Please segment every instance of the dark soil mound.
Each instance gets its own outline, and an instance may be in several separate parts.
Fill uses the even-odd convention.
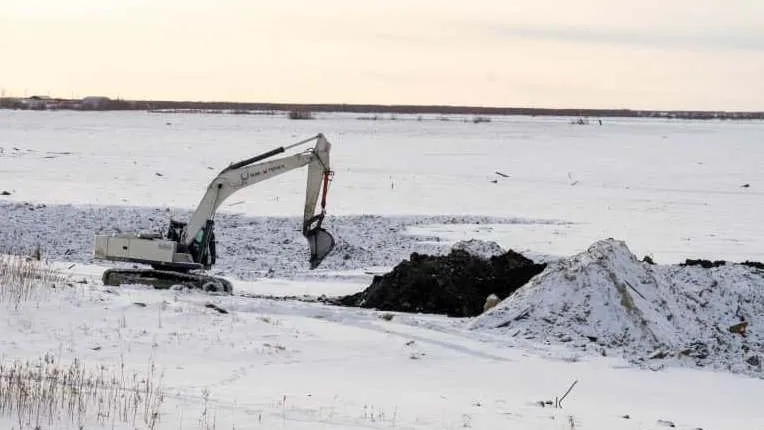
[[[357,306],[382,310],[444,314],[455,317],[467,317],[482,314],[487,295],[494,294],[502,300],[508,296],[545,268],[547,264],[537,264],[522,255],[511,250],[505,253],[486,260],[461,250],[453,250],[448,256],[433,256],[411,253],[410,260],[399,263],[390,273],[375,277],[371,285],[365,291],[339,298],[338,303],[347,306]]]
[[[722,266],[726,264],[726,261],[722,260],[718,260],[712,261],[704,259],[686,259],[684,263],[680,263],[680,266],[699,266],[706,269],[716,267]]]
[[[746,266],[752,267],[757,269],[764,270],[764,263],[755,261],[749,261],[747,260],[739,264]]]
[[[712,261],[704,259],[686,259],[684,263],[680,263],[680,266],[700,266],[707,269],[710,268],[722,266],[728,263],[724,260],[718,260]],[[747,260],[738,264],[764,270],[764,263],[753,261],[749,261]]]

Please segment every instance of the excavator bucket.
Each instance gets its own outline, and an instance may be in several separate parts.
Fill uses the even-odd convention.
[[[310,250],[310,268],[315,269],[330,252],[335,247],[335,241],[332,235],[324,229],[320,227],[316,227],[304,233],[308,241]]]

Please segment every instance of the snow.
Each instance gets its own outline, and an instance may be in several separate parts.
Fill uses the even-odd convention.
[[[158,363],[167,396],[161,428],[200,428],[204,390],[209,391],[217,428],[460,428],[495,428],[508,425],[531,429],[564,428],[570,415],[581,426],[596,428],[658,428],[658,419],[674,421],[679,428],[759,428],[763,423],[757,411],[761,382],[725,374],[674,369],[652,372],[635,370],[614,359],[543,354],[497,336],[472,337],[460,323],[441,318],[398,314],[389,322],[373,311],[235,297],[211,297],[201,294],[130,287],[104,291],[102,286],[74,284],[15,310],[6,309],[1,320],[3,360],[37,357],[51,351],[65,363],[76,357],[93,366],[100,362],[112,369],[124,360],[129,370],[144,371],[151,361]],[[561,409],[543,408],[535,403],[560,396],[575,378],[580,381]],[[224,315],[203,306],[210,301],[230,312]],[[713,404],[702,410],[698,405]]]
[[[313,121],[291,121],[277,116],[125,113],[20,112],[1,110],[0,117],[0,189],[11,192],[0,206],[4,217],[0,247],[29,252],[39,243],[52,268],[63,278],[54,289],[42,285],[22,304],[0,303],[0,363],[37,360],[50,353],[64,365],[77,358],[91,369],[128,370],[144,375],[152,362],[160,369],[165,398],[161,408],[160,429],[220,428],[446,429],[450,428],[593,429],[661,429],[669,422],[682,429],[758,429],[764,427],[760,404],[764,388],[733,352],[714,349],[720,339],[736,347],[761,348],[761,277],[751,268],[731,264],[710,270],[672,265],[687,258],[764,261],[760,227],[764,123],[605,119],[602,126],[571,126],[569,118],[494,117],[489,124],[398,116],[398,120],[358,121],[353,114],[323,114]],[[160,231],[170,215],[185,218],[214,174],[229,163],[306,137],[322,131],[333,144],[334,176],[324,226],[338,238],[338,248],[317,271],[307,270],[307,248],[298,231],[305,173],[291,173],[231,196],[216,221],[221,259],[214,271],[234,281],[235,296],[218,296],[178,290],[158,291],[139,286],[103,287],[99,277],[106,263],[91,260],[92,235],[101,231]],[[548,262],[549,268],[520,292],[478,319],[456,319],[435,315],[411,315],[302,302],[289,297],[348,294],[365,288],[374,274],[386,271],[413,252],[445,253],[458,241],[487,241]],[[524,305],[534,304],[534,316],[554,318],[559,324],[496,327]],[[611,275],[640,291],[629,295],[645,326],[618,307],[621,294],[606,281]],[[702,366],[675,353],[694,339],[707,343],[711,353]],[[724,330],[735,321],[735,311],[746,316],[749,335],[744,340]],[[576,379],[577,384],[559,409],[538,404],[562,395]],[[126,423],[100,424],[88,416],[84,428],[134,428]],[[0,415],[0,427],[19,428],[13,414]],[[591,310],[592,324],[577,324],[572,315]],[[593,329],[600,344],[597,348],[580,343]],[[616,344],[627,327],[634,338],[627,346]],[[645,355],[662,348],[667,358],[643,360]],[[49,428],[80,428],[65,418]],[[652,267],[638,261],[648,254],[659,264]],[[561,315],[557,307],[564,302],[575,305]],[[704,322],[693,319],[702,302]],[[247,296],[284,296],[283,301]],[[520,330],[535,337],[511,335]]]
[[[482,216],[381,216],[363,215],[329,216],[323,222],[336,238],[337,244],[334,252],[328,256],[317,270],[309,270],[307,243],[301,233],[301,217],[256,217],[233,213],[222,213],[216,217],[215,230],[218,241],[219,259],[215,266],[216,272],[243,280],[250,280],[269,277],[293,279],[340,278],[355,278],[364,282],[371,279],[369,271],[374,272],[376,267],[391,267],[414,252],[438,254],[449,251],[448,242],[441,242],[437,235],[412,234],[409,229],[436,223],[447,225],[471,224],[542,223],[546,221]],[[19,250],[33,250],[39,246],[49,259],[93,264],[92,248],[93,235],[120,232],[148,232],[165,233],[171,214],[177,218],[189,219],[188,211],[135,207],[103,207],[0,202],[0,208],[6,215],[5,228],[0,231],[0,243],[13,244],[13,248]]]
[[[212,176],[228,164],[323,131],[333,143],[332,158],[336,172],[328,202],[331,215],[486,215],[534,220],[561,220],[567,223],[498,227],[472,235],[473,226],[452,226],[448,241],[475,239],[493,240],[506,249],[566,256],[585,250],[591,243],[609,236],[625,240],[636,255],[652,255],[656,262],[673,263],[689,258],[712,256],[737,261],[747,258],[764,260],[761,242],[764,232],[757,228],[762,200],[760,161],[764,155],[764,128],[761,121],[679,121],[643,119],[603,119],[603,125],[571,126],[569,118],[494,117],[490,123],[475,124],[454,118],[450,121],[399,116],[397,120],[359,121],[356,115],[321,114],[315,121],[291,121],[282,116],[163,114],[140,112],[29,112],[4,110],[0,116],[0,145],[3,149],[0,188],[13,193],[5,199],[53,204],[85,204],[194,209]],[[222,205],[224,211],[256,216],[295,216],[303,199],[305,172],[293,172],[237,193]],[[570,174],[578,182],[571,186]]]
[[[495,242],[475,239],[470,239],[457,242],[452,247],[453,250],[461,250],[466,252],[471,255],[479,257],[486,260],[491,258],[491,257],[503,254],[505,250]]]
[[[655,355],[668,355],[671,359],[763,377],[761,361],[764,350],[764,323],[759,316],[764,314],[764,271],[743,265],[725,265],[708,270],[696,266],[652,265],[640,261],[629,250],[624,242],[610,239],[597,242],[584,252],[549,264],[545,270],[496,307],[474,320],[469,326],[477,330],[493,329],[510,336],[538,339],[547,342],[569,343],[581,349],[594,349],[601,353],[623,355],[632,362],[655,366],[663,365],[664,359]],[[730,332],[729,328],[743,321],[747,323],[746,336]],[[746,363],[747,358],[756,360],[754,365]]]

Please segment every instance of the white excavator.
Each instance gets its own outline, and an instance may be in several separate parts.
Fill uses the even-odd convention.
[[[306,193],[302,231],[308,242],[310,252],[309,263],[311,269],[315,269],[334,247],[336,241],[321,225],[325,215],[326,198],[329,182],[333,174],[329,160],[331,145],[322,133],[313,137],[287,146],[283,146],[245,160],[229,165],[212,180],[188,223],[171,219],[167,233],[163,236],[156,233],[124,233],[95,236],[94,255],[95,259],[145,264],[152,268],[109,268],[103,274],[103,285],[139,284],[150,285],[159,288],[168,288],[179,285],[213,292],[232,293],[233,288],[230,282],[224,278],[203,274],[217,261],[214,230],[214,215],[223,202],[236,191],[298,168],[308,166]],[[313,147],[302,152],[269,161],[262,161],[293,148],[315,141]],[[315,213],[320,194],[320,211]]]

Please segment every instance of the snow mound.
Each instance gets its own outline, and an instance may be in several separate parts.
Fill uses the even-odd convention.
[[[487,260],[492,257],[501,255],[505,252],[502,247],[495,242],[491,241],[486,241],[475,239],[469,239],[471,240],[460,241],[454,244],[451,249],[464,251],[471,255]]]
[[[512,336],[569,344],[585,350],[592,350],[604,354],[621,354],[629,361],[654,367],[673,362],[762,376],[762,356],[764,336],[764,270],[740,264],[728,264],[712,268],[672,265],[661,266],[640,262],[622,241],[608,239],[594,243],[585,252],[550,263],[546,269],[497,306],[471,322],[471,329],[497,331]]]

